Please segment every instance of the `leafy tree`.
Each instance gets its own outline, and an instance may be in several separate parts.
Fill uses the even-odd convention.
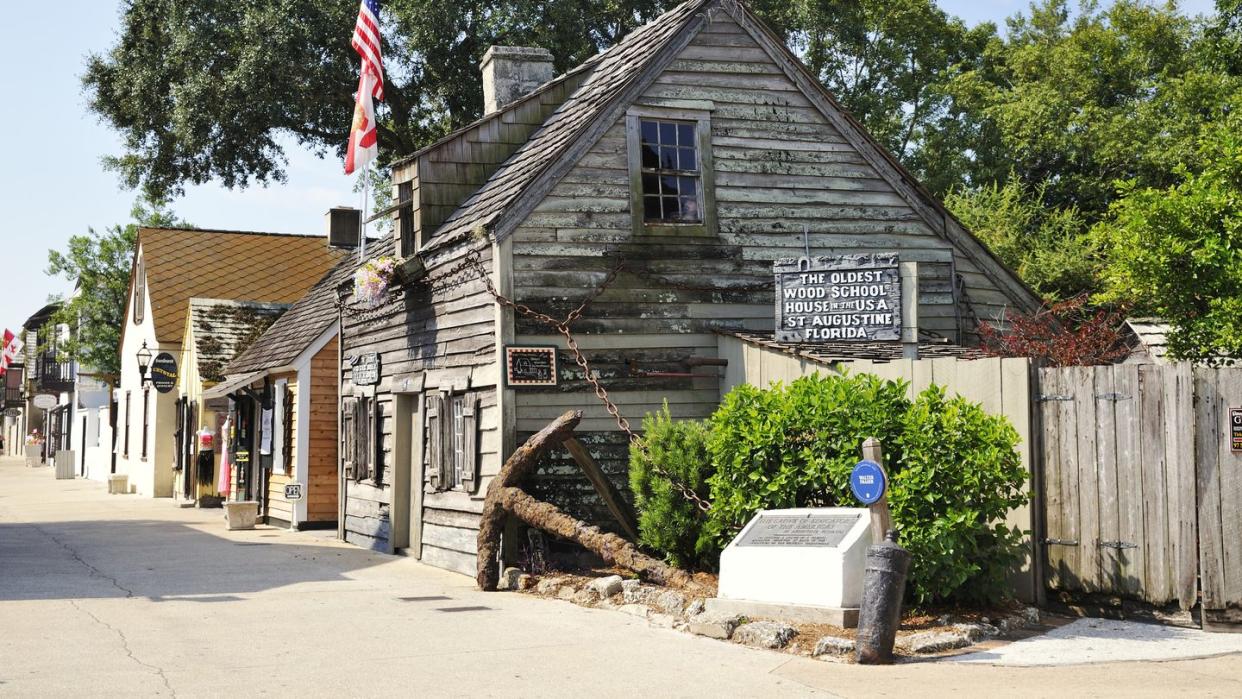
[[[1217,363],[1225,357],[1242,357],[1242,95],[1237,100],[1228,118],[1204,137],[1195,155],[1207,164],[1199,173],[1181,165],[1175,171],[1182,181],[1168,188],[1142,187],[1134,179],[1124,184],[1121,199],[1113,206],[1111,219],[1097,226],[1095,233],[1110,253],[1104,275],[1103,301],[1129,301],[1169,321],[1173,328],[1167,339],[1171,356]]]
[[[1219,42],[1206,34],[1203,25],[1179,12],[1174,4],[1151,4],[1137,0],[1118,0],[1104,8],[1087,1],[1071,16],[1067,0],[1047,0],[1033,7],[1030,16],[1016,16],[1009,21],[1008,38],[991,41],[978,67],[960,71],[948,80],[944,89],[977,125],[978,141],[971,146],[972,158],[965,179],[975,185],[1005,181],[1011,172],[1029,186],[1041,186],[1041,203],[1057,209],[1077,208],[1090,223],[1103,217],[1116,194],[1115,181],[1135,179],[1142,186],[1166,186],[1174,182],[1174,167],[1205,130],[1225,116],[1229,97],[1242,87],[1239,76],[1224,69],[1218,55]]]
[[[343,158],[359,61],[349,42],[358,4],[309,0],[255,0],[248,2],[212,2],[208,0],[131,0],[124,5],[120,35],[110,51],[90,56],[83,80],[93,110],[123,135],[125,154],[105,160],[129,187],[143,186],[153,197],[178,193],[184,184],[217,180],[229,188],[284,180],[283,135],[321,155],[332,151]],[[387,100],[379,105],[380,162],[387,163],[478,117],[483,105],[477,63],[491,44],[539,45],[551,49],[558,70],[575,65],[672,4],[666,0],[550,0],[390,0],[382,12]]]
[[[134,250],[139,226],[186,226],[168,210],[163,202],[138,201],[131,211],[132,223],[112,226],[102,234],[92,228],[87,235],[72,235],[64,251],[49,250],[48,275],[59,275],[76,284],[78,293],[70,296],[52,317],[51,322],[75,328],[68,340],[58,346],[60,353],[99,374],[115,376],[120,372],[118,351],[120,330],[123,326]]]
[[[995,183],[975,189],[958,188],[945,197],[945,204],[967,227],[978,235],[1003,262],[1039,293],[1050,299],[1068,298],[1094,290],[1101,260],[1081,215],[1075,208],[1055,209],[1041,204],[1047,183],[1035,188],[1028,187],[1015,176],[1003,184]]]

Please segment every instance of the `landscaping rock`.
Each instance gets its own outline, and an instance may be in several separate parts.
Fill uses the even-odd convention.
[[[1025,622],[1030,625],[1039,625],[1041,621],[1039,608],[1034,607],[1025,607],[1022,612],[1022,617]]]
[[[685,609],[683,613],[686,618],[691,618],[700,614],[705,610],[705,603],[701,598],[690,603]]]
[[[832,636],[826,636],[819,639],[816,643],[812,652],[813,657],[824,656],[840,656],[852,653],[855,649],[855,640]]]
[[[577,593],[577,591],[571,585],[565,585],[560,587],[556,594],[556,597],[561,600],[572,601]]]
[[[650,601],[655,607],[668,614],[681,615],[686,605],[686,601],[685,596],[680,593],[672,591],[665,591],[654,595]]]
[[[546,577],[539,580],[534,587],[535,592],[539,594],[553,596],[557,594],[563,583],[562,579],[558,577]]]
[[[624,604],[617,608],[617,611],[642,618],[646,618],[650,614],[650,610],[646,605],[640,604]]]
[[[514,590],[518,589],[518,580],[522,574],[521,570],[515,567],[508,567],[503,572],[498,582],[497,589],[502,590]]]
[[[517,590],[530,590],[535,584],[535,580],[534,576],[527,574],[522,574],[518,577],[517,586]]]
[[[970,643],[974,643],[996,637],[1000,634],[1000,630],[995,626],[985,623],[965,623],[953,625],[953,630],[966,638]]]
[[[591,590],[601,598],[607,598],[613,595],[621,592],[623,588],[622,584],[623,580],[620,576],[614,575],[595,579],[587,585],[587,589]]]
[[[733,632],[733,640],[749,646],[761,648],[776,649],[784,647],[798,633],[793,627],[784,623],[769,621],[759,621],[741,625]]]
[[[653,598],[658,592],[656,588],[642,586],[636,581],[624,581],[622,592],[624,600],[627,604],[646,604],[651,602]],[[635,583],[632,585],[625,585],[631,582]]]
[[[594,606],[599,598],[595,591],[587,588],[585,588],[576,592],[570,600],[577,605],[589,607]]]
[[[908,652],[917,654],[941,652],[967,646],[972,643],[961,632],[945,631],[925,631],[898,639],[897,645]]]
[[[741,623],[743,619],[741,615],[716,612],[703,612],[691,618],[688,625],[688,630],[697,635],[727,640],[732,636],[735,630]]]

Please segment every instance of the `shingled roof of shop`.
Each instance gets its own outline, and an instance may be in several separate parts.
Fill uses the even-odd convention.
[[[357,254],[350,254],[325,275],[263,335],[228,365],[224,374],[231,376],[289,365],[337,319],[336,287],[348,282],[360,265]],[[368,242],[367,259],[393,254],[395,245],[392,236],[386,236],[379,241]]]
[[[433,247],[494,223],[518,198],[614,101],[649,64],[653,57],[714,0],[691,0],[674,8],[624,37],[620,42],[589,60],[594,67],[583,83],[505,163],[438,228],[429,245]]]
[[[148,312],[155,325],[155,335],[162,344],[180,344],[183,340],[189,299],[194,297],[284,303],[295,303],[344,255],[343,251],[330,249],[324,236],[316,236],[168,228],[139,228],[138,239],[143,255],[147,287],[151,302]],[[131,275],[130,299],[132,304],[133,279]]]
[[[772,333],[729,331],[721,331],[721,333],[736,337],[748,343],[772,349],[823,364],[831,364],[856,360],[867,360],[877,362],[895,361],[903,358],[903,343],[896,341],[872,341],[868,342],[836,341],[809,343],[779,342],[775,340]],[[988,356],[978,348],[954,344],[947,341],[919,341],[919,358],[923,359],[951,357],[961,359],[980,359]]]
[[[221,369],[242,350],[246,349],[241,343],[254,340],[251,336],[255,324],[279,316],[289,308],[291,304],[283,303],[239,301],[226,299],[191,298],[189,302],[189,317],[190,331],[193,335],[199,375],[208,380],[217,380],[211,376],[221,373]]]

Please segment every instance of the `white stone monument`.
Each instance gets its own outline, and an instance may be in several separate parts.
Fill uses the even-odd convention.
[[[763,511],[754,517],[721,554],[718,598],[708,601],[708,610],[813,623],[825,623],[847,628],[855,626],[862,596],[866,549],[873,543],[868,510],[856,508],[799,508]]]

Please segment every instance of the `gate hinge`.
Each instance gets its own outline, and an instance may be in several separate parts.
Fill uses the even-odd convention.
[[[1104,394],[1095,395],[1097,400],[1108,400],[1112,401],[1127,400],[1131,398],[1131,395],[1116,393],[1108,393]]]
[[[1075,399],[1070,395],[1040,395],[1037,400],[1038,402],[1057,401],[1072,401]]]
[[[1044,544],[1051,545],[1079,546],[1079,540],[1048,538],[1044,540]]]
[[[1138,548],[1137,544],[1129,542],[1124,542],[1119,540],[1117,541],[1097,541],[1098,546],[1118,549],[1120,550]]]

